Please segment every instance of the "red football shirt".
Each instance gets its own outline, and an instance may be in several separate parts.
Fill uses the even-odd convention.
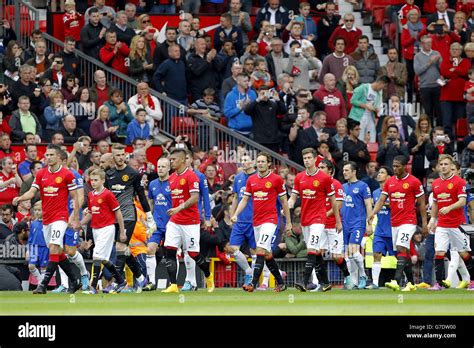
[[[172,198],[172,207],[175,208],[188,200],[193,192],[199,193],[199,180],[196,174],[188,168],[180,174],[176,172],[170,175],[169,182]],[[182,225],[192,225],[200,223],[200,217],[197,203],[192,206],[179,212],[171,217],[170,220],[174,223]]]
[[[446,207],[457,202],[460,197],[467,197],[466,190],[466,182],[461,178],[453,174],[450,178],[447,179],[439,178],[434,181],[432,185],[433,189],[433,199],[437,204],[439,209]],[[465,223],[464,208],[460,208],[455,210],[450,211],[449,214],[445,215],[438,214],[438,222],[436,226],[450,228],[458,228],[461,224]]]
[[[404,178],[400,179],[394,176],[387,180],[381,193],[387,195],[390,201],[391,217],[391,222],[393,227],[397,227],[404,224],[417,224],[416,211],[416,199],[424,195],[423,187],[418,179],[408,173]]]
[[[68,210],[68,197],[69,191],[77,190],[74,174],[66,168],[60,166],[56,172],[51,172],[48,166],[39,171],[32,186],[39,190],[42,202],[43,218],[43,224],[48,225],[56,221],[63,221],[67,222],[69,217]]]
[[[1,188],[0,189],[0,205],[7,204],[11,204],[13,200],[13,198],[17,197],[19,194],[19,187],[17,187],[16,182],[15,182],[5,187]],[[16,176],[12,173],[8,174],[10,175],[5,175],[4,172],[0,171],[0,183],[6,182],[7,181],[15,177]]]
[[[274,172],[269,172],[266,176],[260,177],[258,173],[253,175],[248,178],[244,194],[252,198],[253,206],[253,220],[254,226],[259,226],[265,223],[271,223],[277,225],[278,223],[278,217],[276,207],[277,197],[286,195],[286,188],[283,180],[280,176],[273,173]]]
[[[298,173],[295,179],[294,187],[292,192],[299,195],[301,200],[301,226],[309,226],[313,224],[326,224],[326,198],[334,194],[334,188],[332,184],[332,178],[318,169],[314,174],[310,175],[306,171]]]
[[[112,225],[116,223],[115,211],[121,208],[114,194],[104,187],[100,192],[93,191],[88,193],[88,211],[92,214],[91,225],[92,228],[97,229]]]
[[[333,189],[334,187],[335,197],[336,201],[343,201],[343,187],[341,183],[337,180],[333,178],[332,181]],[[335,216],[334,214],[326,218],[325,228],[328,229],[332,229],[336,228],[336,221]],[[329,198],[326,198],[326,213],[332,209],[332,205],[329,200]]]
[[[25,219],[29,218],[31,215],[28,211],[25,215],[18,211],[16,214],[16,220],[19,222],[23,221]]]

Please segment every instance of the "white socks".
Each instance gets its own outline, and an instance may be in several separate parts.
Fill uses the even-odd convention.
[[[253,272],[253,268],[254,269],[257,257],[256,255],[251,255],[251,260],[252,258],[251,264],[251,268]]]
[[[359,273],[359,277],[364,277],[366,276],[364,266],[364,261],[362,256],[359,251],[353,254],[355,261],[358,268]]]
[[[61,267],[58,267],[60,275],[61,283],[62,286],[66,288],[68,288],[68,278],[66,274]]]
[[[157,264],[155,255],[147,255],[146,261],[147,275],[148,273],[149,281],[154,285],[156,285],[156,268]]]
[[[372,266],[372,274],[373,284],[377,286],[379,285],[379,279],[381,271],[381,262],[375,262],[375,260]]]
[[[186,281],[189,281],[193,286],[197,286],[196,277],[196,262],[187,254],[189,253],[185,253],[184,260],[186,268]]]
[[[349,259],[348,268],[350,273],[352,284],[357,285],[358,283],[359,278],[358,273],[358,268],[357,263],[355,259],[355,257],[349,257]]]
[[[312,283],[316,285],[316,286],[319,285],[319,281],[316,274],[315,270],[313,268],[312,275]]]
[[[75,255],[71,257],[69,255],[69,259],[79,268],[81,276],[88,275],[82,255],[78,252],[76,251]]]
[[[250,275],[253,273],[252,269],[249,265],[247,260],[244,254],[239,250],[238,250],[234,252],[233,256],[235,260],[235,262],[239,265],[241,269],[245,271],[246,275]]]
[[[30,270],[30,272],[35,278],[38,282],[39,283],[41,283],[43,279],[43,276],[37,268],[35,266],[34,270]]]
[[[269,280],[270,276],[270,272],[266,264],[265,265],[263,271],[263,280],[261,285],[263,286],[264,285],[268,287]]]
[[[470,277],[469,272],[468,272],[464,262],[457,251],[453,252],[452,250],[451,255],[451,259],[449,263],[447,279],[448,280],[452,283],[459,279],[458,278],[456,271],[459,270],[460,275],[461,273],[462,280],[469,282],[470,281]]]

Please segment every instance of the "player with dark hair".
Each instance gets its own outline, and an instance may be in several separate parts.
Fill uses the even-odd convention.
[[[365,273],[363,257],[360,252],[360,246],[365,232],[371,235],[372,231],[371,225],[366,225],[366,218],[372,214],[372,202],[370,190],[367,184],[357,179],[357,164],[351,161],[344,163],[343,169],[343,175],[347,182],[343,185],[344,193],[344,201],[342,209],[342,215],[345,251],[349,261],[349,269],[351,277],[351,282],[347,284],[346,288],[350,290],[356,286],[360,289],[364,289],[366,286],[367,277]]]
[[[253,204],[253,217],[254,231],[256,243],[256,252],[257,256],[251,285],[244,285],[243,289],[249,292],[253,292],[256,288],[265,263],[276,280],[275,292],[285,291],[287,289],[271,251],[271,242],[278,223],[278,216],[276,206],[279,195],[286,221],[285,231],[289,233],[292,229],[290,212],[286,195],[286,188],[283,179],[278,175],[273,173],[270,168],[272,161],[271,157],[268,153],[262,152],[257,155],[257,167],[258,173],[248,178],[245,189],[244,196],[238,205],[231,219],[232,223],[236,223],[239,215],[245,208],[251,197]]]
[[[179,292],[177,285],[177,260],[176,262],[177,249],[182,247],[203,271],[205,275],[208,292],[214,292],[214,279],[213,275],[209,270],[209,264],[200,253],[200,216],[198,208],[199,190],[199,180],[195,173],[187,166],[186,159],[186,151],[182,149],[175,149],[170,155],[171,168],[175,171],[169,178],[169,182],[172,198],[172,208],[167,211],[170,219],[166,227],[165,240],[164,245],[166,249],[166,266],[170,281],[169,287],[161,292],[168,293],[175,293]]]
[[[322,253],[327,246],[327,235],[324,230],[327,221],[326,208],[326,200],[328,199],[335,213],[336,225],[335,229],[341,232],[342,228],[339,213],[334,195],[335,193],[331,177],[319,169],[316,165],[317,152],[312,148],[307,148],[302,150],[302,155],[304,164],[306,171],[298,173],[296,176],[293,190],[289,202],[289,206],[293,207],[299,195],[301,202],[301,224],[303,231],[304,238],[307,248],[307,259],[304,273],[303,284],[295,283],[295,287],[300,291],[315,290],[307,287],[314,268],[321,284],[321,289],[323,292],[328,291],[332,288],[328,278],[326,266],[323,258]]]
[[[439,158],[438,164],[440,172],[440,177],[433,182],[433,202],[431,210],[431,218],[428,227],[430,231],[435,231],[435,271],[437,284],[427,290],[441,290],[445,287],[448,288],[451,286],[450,281],[445,279],[445,273],[444,258],[448,248],[453,249],[452,252],[458,252],[465,264],[470,276],[470,284],[467,290],[474,290],[474,265],[470,251],[470,247],[459,228],[461,224],[465,223],[464,210],[467,196],[466,191],[466,181],[455,175],[453,168],[454,160],[450,155],[442,154]]]
[[[125,241],[119,240],[117,225],[116,228],[116,253],[117,257],[116,266],[123,279],[123,270],[126,262],[137,281],[137,292],[141,292],[147,281],[141,272],[139,266],[134,258],[129,252],[128,246],[134,230],[137,218],[136,209],[134,203],[134,197],[138,196],[140,202],[146,214],[146,222],[147,228],[152,234],[156,229],[156,225],[151,212],[143,186],[141,184],[142,177],[140,174],[125,163],[125,145],[115,143],[112,147],[112,153],[114,166],[106,171],[106,180],[105,185],[115,196],[120,204],[120,208],[124,219],[125,231],[127,237]],[[123,288],[117,287],[116,292],[123,290]]]
[[[336,220],[331,201],[326,198],[326,213],[325,234],[326,232],[327,243],[323,251],[329,250],[334,261],[341,271],[344,278],[344,286],[346,287],[350,282],[350,275],[344,255],[344,243],[342,230],[338,231],[336,228]],[[333,162],[327,159],[323,159],[318,165],[318,168],[323,172],[331,176],[335,194],[334,196],[336,201],[337,211],[339,212],[342,206],[344,192],[342,184],[334,178],[335,170]]]
[[[397,266],[395,277],[391,282],[387,282],[385,286],[395,291],[400,290],[400,285],[404,271],[409,282],[403,290],[406,291],[415,291],[416,287],[413,280],[413,275],[410,254],[409,256],[410,243],[417,226],[416,203],[418,203],[420,213],[422,221],[422,232],[427,235],[427,220],[423,186],[417,178],[407,172],[407,167],[408,159],[404,156],[396,156],[393,161],[393,171],[395,175],[386,181],[383,188],[379,199],[372,213],[367,219],[370,224],[374,216],[379,213],[388,198],[390,202],[392,233],[392,240],[397,250]]]
[[[373,251],[374,261],[372,267],[372,277],[373,283],[365,288],[367,289],[378,289],[379,279],[381,271],[381,260],[387,253],[391,256],[395,255],[392,238],[391,218],[390,209],[390,203],[388,200],[377,215],[377,224],[374,232],[373,245]],[[383,166],[378,170],[377,179],[381,187],[374,191],[373,195],[375,205],[380,198],[382,190],[381,189],[389,178],[393,176],[393,172],[389,167]]]
[[[72,172],[62,166],[59,154],[61,150],[58,146],[50,144],[46,149],[45,158],[48,166],[40,170],[35,178],[31,188],[25,193],[19,197],[14,197],[13,204],[16,205],[22,201],[32,199],[38,190],[41,197],[43,212],[43,229],[46,243],[49,245],[50,253],[49,260],[43,280],[33,292],[33,294],[44,294],[51,278],[59,266],[64,270],[71,282],[71,286],[67,292],[73,293],[81,288],[81,282],[76,277],[73,270],[72,265],[66,256],[63,250],[63,245],[65,233],[68,223],[76,230],[80,229],[79,216],[79,204],[76,190],[77,188]],[[74,201],[72,215],[68,214],[68,195],[69,193]]]

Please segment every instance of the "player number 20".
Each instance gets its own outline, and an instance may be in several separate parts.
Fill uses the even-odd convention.
[[[52,238],[56,239],[60,237],[60,231],[58,230],[53,230],[52,233]]]

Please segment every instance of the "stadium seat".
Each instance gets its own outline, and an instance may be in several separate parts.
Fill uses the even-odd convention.
[[[187,135],[192,144],[195,145],[197,144],[197,129],[198,125],[192,117],[182,117],[176,116],[172,118],[171,133],[177,135]]]
[[[456,123],[456,137],[458,141],[462,141],[463,138],[467,135],[468,135],[469,131],[468,123],[467,118],[460,118],[462,119],[458,119]]]
[[[375,143],[369,143],[367,144],[367,148],[369,152],[371,161],[376,161],[376,158],[378,150],[378,143],[374,142]]]

